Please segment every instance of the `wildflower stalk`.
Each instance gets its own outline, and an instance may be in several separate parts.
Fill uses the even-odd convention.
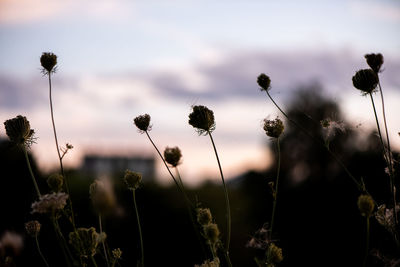
[[[366,218],[366,237],[365,250],[365,254],[363,263],[363,267],[367,266],[366,265],[369,252],[369,247],[370,231],[370,219],[368,215]]]
[[[54,214],[51,215],[52,218],[51,218],[55,232],[57,239],[64,255],[64,257],[68,266],[72,266],[71,261],[73,258],[71,253],[69,250],[68,246],[62,233],[59,226],[57,219],[56,219]]]
[[[344,170],[349,177],[350,177],[357,187],[359,191],[368,193],[361,183],[357,181],[357,180],[351,173],[345,165],[329,148],[330,147],[325,144],[326,143],[320,142],[302,126],[290,118],[279,106],[270,95],[268,90],[266,90],[266,92],[268,96],[273,103],[278,109],[286,118],[289,121],[297,127],[304,133],[307,135],[312,139],[322,145],[335,160]]]
[[[59,147],[57,135],[53,109],[52,94],[51,74],[50,70],[47,74],[48,74],[49,90],[49,96],[50,108],[51,118],[56,147],[57,152],[59,160],[61,173],[64,178],[65,185],[66,189],[68,195],[71,196],[70,193],[68,181],[65,175],[63,164],[63,156],[65,155],[61,155],[60,149]],[[74,230],[76,230],[74,214],[73,210],[71,197],[69,197],[69,201],[71,213],[71,222]]]
[[[94,256],[92,256],[90,257],[92,262],[95,267],[99,267],[98,266],[94,258]]]
[[[102,238],[102,244],[105,257],[107,266],[109,267],[110,266],[109,263],[107,252],[104,240],[104,238]],[[103,236],[102,221],[101,215],[99,212],[99,223],[100,235]]]
[[[49,265],[41,251],[41,250],[39,245],[38,236],[36,233],[35,238],[35,240],[38,252],[43,261],[47,267],[49,267]]]
[[[280,162],[281,158],[280,153],[280,146],[279,137],[278,137],[276,143],[277,141],[278,164],[277,165],[277,173],[275,185],[274,200],[272,214],[271,220],[271,224],[270,231],[271,229],[271,234],[273,233],[273,229],[275,216],[277,202],[278,192],[279,181],[280,167]]]
[[[24,153],[27,164],[32,180],[37,194],[39,199],[41,196],[41,194],[38,186],[34,175],[32,170],[28,155],[27,150],[25,146],[22,147]]]
[[[224,190],[225,201],[226,207],[226,213],[227,235],[225,248],[227,255],[228,259],[229,257],[229,247],[230,243],[231,227],[231,219],[230,206],[227,188],[225,182],[224,176],[223,173],[218,154],[212,135],[210,130],[206,130],[210,138],[216,157],[222,181]]]
[[[143,240],[141,227],[138,210],[136,200],[135,194],[135,190],[132,190],[134,206],[135,210],[138,227],[140,241],[141,253],[141,262],[140,266],[144,267],[144,251]]]

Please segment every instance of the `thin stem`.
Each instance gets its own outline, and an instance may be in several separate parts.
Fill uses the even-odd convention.
[[[72,258],[72,262],[73,260],[72,255],[68,248],[68,247],[61,231],[58,224],[57,219],[56,220],[54,213],[51,218],[56,235],[57,239],[64,255],[66,262],[68,266],[72,266],[71,262],[70,262]]]
[[[35,238],[36,244],[38,252],[44,262],[47,267],[49,267],[49,265],[41,251],[38,240],[38,236],[36,233]]]
[[[370,220],[368,216],[366,219],[366,238],[365,251],[365,255],[363,263],[363,266],[365,267],[366,265],[369,252],[369,247],[370,231]]]
[[[281,159],[280,152],[280,145],[279,138],[278,136],[276,143],[277,142],[278,161],[277,168],[277,173],[275,185],[274,199],[272,215],[271,220],[271,226],[270,231],[271,229],[271,234],[273,233],[273,229],[275,216],[277,202],[278,194],[279,177],[280,171],[280,163]]]
[[[103,238],[102,240],[102,244],[105,257],[107,265],[107,266],[111,266],[109,264],[107,251],[106,248],[105,243]],[[101,215],[99,212],[99,222],[100,234],[101,236],[103,235],[102,222]]]
[[[71,222],[75,232],[75,230],[76,230],[74,214],[72,204],[68,181],[65,175],[64,169],[63,166],[63,160],[62,162],[63,157],[60,152],[60,148],[59,148],[57,135],[54,117],[52,95],[51,73],[52,72],[48,72],[49,92],[50,110],[51,114],[51,118],[56,147],[57,153],[59,159],[61,174],[63,176],[67,193],[69,196],[68,200],[70,205],[71,211]]]
[[[227,236],[225,248],[226,246],[226,252],[229,254],[230,237],[231,233],[231,217],[230,206],[227,188],[226,186],[224,177],[221,165],[218,154],[212,135],[210,131],[208,131],[208,134],[212,143],[213,147],[216,157],[221,177],[223,185],[225,198],[226,210],[226,212]]]
[[[135,190],[133,190],[133,196],[134,206],[136,214],[136,216],[138,227],[139,235],[140,239],[141,255],[141,266],[144,267],[144,251],[143,240],[141,226],[139,216],[136,200],[135,194]]]
[[[94,266],[97,267],[98,267],[98,266],[93,256],[91,256],[91,260]]]
[[[23,148],[22,147],[24,153],[28,168],[34,185],[36,192],[38,196],[39,199],[41,196],[41,194],[38,186],[34,175],[31,167],[27,151],[24,145]]]
[[[359,191],[368,193],[369,194],[351,173],[345,165],[329,148],[323,141],[319,142],[318,139],[311,134],[302,126],[290,118],[277,104],[271,96],[267,90],[266,92],[267,94],[270,99],[273,103],[278,109],[286,118],[289,121],[297,127],[304,133],[310,137],[312,139],[324,147],[328,152],[335,160],[345,171],[349,177],[350,177],[357,187]]]

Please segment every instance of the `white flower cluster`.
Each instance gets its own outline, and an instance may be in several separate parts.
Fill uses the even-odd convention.
[[[31,207],[32,207],[32,213],[51,213],[58,210],[62,210],[66,204],[66,200],[68,199],[68,195],[65,193],[60,192],[58,193],[47,194],[40,197],[39,201],[34,202]]]

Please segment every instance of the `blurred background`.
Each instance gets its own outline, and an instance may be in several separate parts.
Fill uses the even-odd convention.
[[[214,111],[216,122],[214,136],[231,195],[233,217],[232,260],[236,266],[255,266],[253,258],[259,251],[245,247],[254,233],[270,220],[272,198],[268,184],[276,175],[275,144],[262,130],[263,118],[282,117],[264,93],[259,90],[256,79],[261,72],[268,74],[272,81],[271,94],[279,104],[318,136],[322,136],[318,123],[321,119],[329,118],[345,122],[346,132],[337,135],[331,146],[358,177],[364,177],[380,204],[386,201],[387,179],[377,137],[374,132],[375,124],[370,100],[352,86],[351,78],[357,70],[367,67],[364,57],[366,53],[382,53],[386,59],[380,77],[385,96],[386,111],[392,147],[397,152],[400,148],[400,120],[399,116],[400,90],[400,5],[398,1],[282,1],[276,2],[254,1],[95,1],[0,0],[0,118],[2,122],[20,114],[27,117],[38,138],[30,152],[37,174],[42,179],[41,186],[46,189],[45,177],[57,170],[58,162],[50,120],[47,78],[41,74],[40,57],[43,52],[54,52],[58,57],[57,72],[52,76],[55,119],[60,144],[71,143],[74,147],[64,158],[73,186],[72,200],[79,203],[78,220],[86,228],[96,221],[95,214],[86,211],[91,209],[88,188],[93,179],[106,176],[113,180],[122,209],[105,223],[111,246],[123,249],[126,263],[135,260],[138,245],[130,196],[121,183],[123,171],[128,167],[144,173],[144,185],[138,192],[138,201],[144,222],[145,245],[149,254],[161,255],[148,260],[150,265],[190,266],[204,261],[194,237],[187,234],[191,229],[177,190],[148,140],[133,126],[133,118],[144,113],[151,114],[152,137],[161,150],[168,146],[179,146],[184,158],[179,168],[184,184],[191,188],[191,196],[212,210],[221,229],[224,234],[223,197],[217,164],[208,137],[199,136],[187,122],[192,105],[205,105]],[[281,265],[294,266],[306,263],[313,265],[338,266],[347,258],[356,267],[363,256],[364,222],[358,212],[356,204],[358,192],[344,172],[323,149],[300,134],[285,121],[285,133],[282,139],[282,191],[277,220],[278,237],[286,259]],[[0,234],[6,229],[22,232],[24,222],[31,219],[30,206],[34,198],[29,176],[22,155],[8,144],[4,128],[1,128],[1,209],[3,213]],[[395,258],[391,238],[376,222],[371,248],[383,248],[383,254]],[[44,254],[59,253],[55,248],[47,247]]]

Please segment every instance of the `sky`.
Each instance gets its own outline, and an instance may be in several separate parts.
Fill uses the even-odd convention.
[[[47,78],[42,76],[39,59],[42,52],[54,52],[58,57],[58,71],[52,76],[55,119],[60,143],[71,143],[75,147],[64,159],[66,165],[78,167],[85,153],[97,153],[111,155],[156,155],[145,135],[138,133],[132,118],[145,113],[151,114],[153,127],[150,133],[161,150],[168,146],[179,146],[183,155],[183,164],[179,167],[184,180],[193,185],[207,178],[219,180],[215,157],[208,137],[199,136],[187,122],[192,105],[205,105],[214,111],[217,125],[214,136],[226,176],[233,177],[250,168],[260,170],[268,168],[274,153],[266,149],[266,144],[271,141],[263,132],[261,125],[264,117],[275,118],[279,113],[259,90],[255,80],[262,71],[272,78],[272,96],[284,107],[295,89],[317,81],[322,85],[326,93],[339,103],[349,121],[354,125],[362,124],[360,131],[366,132],[375,125],[369,100],[352,87],[351,78],[358,69],[367,67],[363,56],[367,53],[382,53],[386,59],[381,79],[384,90],[392,145],[400,150],[400,139],[397,134],[400,130],[399,106],[400,98],[400,1],[220,1],[105,1],[0,0],[0,120],[4,121],[19,114],[27,116],[39,139],[31,149],[41,168],[48,170],[57,165],[57,158],[51,126],[48,96]],[[156,168],[162,182],[170,181],[159,160]],[[0,128],[0,136],[5,136],[4,129]]]

